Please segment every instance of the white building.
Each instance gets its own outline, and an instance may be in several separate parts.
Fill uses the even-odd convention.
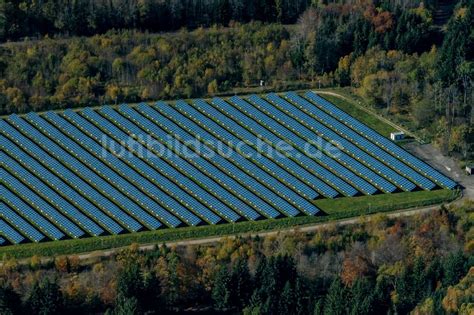
[[[390,135],[391,140],[394,141],[399,141],[404,139],[405,137],[405,136],[404,132],[399,131],[397,132],[392,132]]]

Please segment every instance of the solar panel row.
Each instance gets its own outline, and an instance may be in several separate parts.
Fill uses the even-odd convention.
[[[20,120],[18,116],[13,116],[17,127],[35,140],[35,143],[39,144],[42,148],[76,174],[87,181],[97,190],[107,197],[114,203],[118,205],[136,219],[142,225],[152,229],[157,229],[162,225],[158,220],[149,214],[142,208],[91,170],[85,166],[82,162],[53,142],[30,125]]]
[[[148,180],[154,184],[160,190],[173,197],[179,202],[189,209],[192,205],[188,204],[180,197],[181,189],[176,183],[169,179],[164,171],[160,172],[154,169],[135,155],[124,153],[128,151],[122,144],[112,139],[107,139],[107,141],[102,141],[102,132],[88,121],[74,112],[68,112],[68,117],[75,126],[80,129],[91,138],[96,140],[102,144],[102,150],[107,150],[101,154],[112,159],[114,156],[119,164],[113,164],[117,167],[123,166],[122,162]],[[181,217],[190,225],[197,225],[202,221],[195,215],[189,211],[185,211],[181,208],[176,208]],[[196,201],[192,201],[191,204],[203,207]],[[158,195],[161,194],[157,189],[153,192]],[[128,168],[119,168],[124,172]],[[216,222],[220,222],[218,216]],[[86,137],[80,138],[85,141]],[[215,218],[209,216],[210,220]]]
[[[0,147],[4,150],[17,162],[26,170],[27,170],[39,178],[50,187],[63,196],[77,208],[90,217],[100,225],[113,234],[118,234],[124,230],[121,227],[89,201],[73,189],[65,182],[61,180],[55,175],[47,170],[44,166],[24,152],[15,147],[15,145],[6,138],[0,136]]]
[[[15,229],[2,219],[0,219],[0,233],[6,237],[9,241],[15,244],[18,244],[24,241],[25,239],[22,235],[15,230]]]
[[[232,107],[221,99],[216,98],[211,102],[216,108],[224,114],[233,119],[249,131],[260,140],[264,140],[258,142],[259,152],[271,159],[281,167],[294,176],[296,176],[302,181],[326,197],[334,198],[339,195],[338,191],[329,186],[329,185],[310,172],[301,165],[297,161],[292,150],[296,150],[287,142],[277,137],[272,133],[266,129],[260,124],[255,124],[252,118]],[[241,99],[235,100],[231,98],[231,104],[234,104],[233,101],[242,101]],[[291,148],[285,151],[284,147]]]
[[[13,227],[17,229],[20,232],[31,240],[35,242],[39,242],[45,239],[45,236],[29,223],[19,215],[12,209],[6,204],[0,201],[0,217],[7,222]]]
[[[241,191],[236,182],[231,180],[211,164],[203,159],[195,159],[192,157],[190,158],[178,150],[173,151],[181,158],[185,160],[200,171],[209,178],[209,179],[201,175],[202,182],[206,189],[215,195],[215,196],[220,198],[234,210],[239,213],[248,218],[254,220],[259,218],[261,215],[251,208],[244,202],[235,197],[243,197],[236,191]],[[138,126],[150,134],[164,146],[167,141],[168,134],[162,129],[146,118],[136,113],[130,108],[122,105],[119,110],[120,113],[132,121]],[[149,114],[153,112],[150,108],[145,105],[144,111],[149,110]],[[232,187],[228,190],[224,189],[227,187]],[[181,163],[177,162],[182,165],[185,162]]]
[[[142,225],[128,215],[114,203],[100,193],[86,181],[67,168],[61,163],[47,153],[32,141],[25,137],[15,129],[3,121],[0,121],[1,126],[0,130],[14,142],[24,150],[28,155],[42,163],[48,171],[53,173],[64,180],[70,186],[78,191],[101,209],[106,212],[113,218],[119,222],[131,232],[135,232],[142,229]],[[11,147],[10,151],[12,155],[21,152],[17,147]]]
[[[318,117],[317,121],[319,121],[332,128],[329,132],[335,137],[354,155],[364,160],[367,165],[373,165],[374,168],[381,171],[395,183],[405,189],[412,190],[415,188],[414,184],[392,170],[397,169],[405,176],[413,181],[418,183],[420,187],[429,190],[434,188],[436,185],[425,177],[414,171],[369,141],[359,135],[334,118],[314,106],[306,100],[293,93],[287,93],[286,97],[302,108],[312,116],[303,114],[309,123],[316,121],[310,117]],[[375,156],[384,163],[379,162],[371,155]],[[366,151],[364,151],[354,144],[357,144]],[[385,164],[392,167],[392,168],[385,167]],[[368,152],[373,153],[369,156]],[[336,136],[337,133],[342,136]],[[350,139],[351,141],[345,140]]]
[[[338,108],[326,100],[312,92],[309,92],[304,95],[313,100],[326,111],[355,130],[368,139],[372,141],[391,154],[402,160],[417,170],[421,171],[426,176],[430,177],[442,186],[449,189],[454,189],[458,184],[427,164],[406,151],[388,139],[384,137],[375,131]]]
[[[125,118],[121,117],[118,115],[113,115],[111,111],[109,111],[107,116],[118,125],[119,125],[129,133],[124,132],[110,122],[106,122],[105,118],[101,118],[97,113],[91,111],[85,115],[92,121],[93,119],[98,126],[102,126],[102,129],[107,132],[109,136],[116,137],[116,140],[126,143],[128,135],[136,135],[138,140],[141,131],[133,124],[128,123],[126,126],[117,120],[126,123]],[[188,183],[187,187],[193,187],[193,190],[200,201],[208,206],[212,210],[221,214],[225,218],[233,222],[237,221],[240,217],[240,216],[215,197],[202,188],[196,183],[188,179],[185,179],[181,174],[181,181],[187,181]],[[159,167],[154,156],[156,155],[148,149],[145,145],[137,142],[133,147],[128,149],[134,150],[141,155],[141,160],[148,161],[151,166]],[[186,171],[193,173],[190,175],[199,176],[199,174],[195,168],[186,168]],[[170,172],[176,172],[171,166],[167,166]]]
[[[342,192],[347,196],[355,196],[358,192],[351,185],[331,172],[333,164],[330,157],[320,150],[316,148],[312,149],[306,145],[310,143],[305,142],[289,133],[276,121],[272,119],[259,110],[257,105],[253,106],[243,100],[235,98],[231,98],[232,103],[243,112],[257,120],[259,124],[265,127],[267,131],[264,128],[261,135],[266,137],[270,141],[290,143],[290,145],[298,151],[294,156],[300,165],[308,169],[309,171],[323,179],[326,183],[331,185]],[[352,174],[348,169],[346,174],[341,176],[347,180]],[[264,100],[257,98],[250,98],[257,103]],[[326,195],[331,193],[326,190]],[[330,197],[336,197],[335,194]]]
[[[243,177],[242,179],[246,181],[247,185],[255,187],[267,197],[267,202],[271,203],[274,207],[280,208],[286,214],[292,216],[297,216],[300,212],[296,207],[304,211],[313,212],[315,207],[305,199],[295,193],[285,186],[274,177],[268,175],[254,164],[243,156],[239,150],[234,150],[235,154],[230,154],[226,159],[233,162],[228,164],[232,172]],[[201,129],[201,137],[208,140],[212,143],[218,143],[221,141],[229,146],[233,146],[237,143],[240,145],[244,144],[238,140],[223,136],[223,134],[229,136],[230,134],[220,125],[207,116],[203,114],[203,107],[195,103],[191,106],[183,102],[178,102],[174,105],[185,115],[195,121],[193,125],[199,128],[199,126],[207,126],[208,134]],[[299,199],[300,204],[298,204],[287,196],[293,196]],[[171,107],[161,107],[169,111]],[[199,108],[202,112],[194,108]],[[211,106],[206,103],[209,108]]]
[[[242,200],[249,204],[257,211],[265,216],[275,218],[280,214],[262,200],[255,196],[242,186],[240,181],[236,180],[232,173],[228,174],[227,169],[222,166],[228,163],[230,163],[217,154],[201,154],[202,159],[196,158],[192,158],[186,159],[191,163],[224,187],[231,191]],[[178,123],[173,118],[166,118],[159,113],[147,105],[141,104],[137,109],[142,114],[156,124],[155,126],[150,125],[155,135],[160,134],[165,130],[169,128],[162,124],[163,120],[170,119],[171,122]],[[213,150],[204,145],[203,146],[203,150],[207,150],[207,152],[214,152]],[[187,122],[187,117],[182,117],[183,122]],[[156,132],[156,126],[163,128]],[[241,211],[247,211],[243,207]],[[250,212],[246,215],[252,215]],[[184,125],[188,126],[189,122]],[[188,147],[192,148],[189,144]]]
[[[340,149],[337,142],[330,142],[319,134],[318,139],[313,132],[289,116],[267,102],[255,96],[249,98],[256,107],[280,123],[279,128],[274,131],[279,132],[295,143],[298,147],[304,147],[309,143],[325,153],[326,154],[315,153],[317,159],[329,166],[337,174],[345,174],[351,178],[349,179],[364,190],[374,191],[372,187],[374,184],[386,192],[392,192],[397,188],[386,180],[361,163],[344,152]],[[279,98],[272,99],[272,95],[268,95],[268,99],[273,101],[280,106],[284,108],[290,108],[291,105],[284,100]],[[345,172],[349,168],[354,172]]]

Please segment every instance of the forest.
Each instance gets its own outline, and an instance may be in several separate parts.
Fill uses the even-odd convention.
[[[153,250],[141,251],[136,244],[122,250],[110,257],[82,261],[76,256],[61,256],[45,263],[35,256],[26,261],[18,261],[4,256],[0,272],[0,314],[94,314],[101,313],[122,315],[141,314],[189,313],[206,314],[388,314],[471,314],[474,310],[474,203],[466,201],[463,205],[443,207],[431,212],[408,217],[389,218],[381,214],[368,221],[362,218],[358,224],[346,226],[331,225],[312,233],[292,232],[260,237],[245,237],[227,238],[215,244],[172,247],[156,246]]]
[[[298,22],[291,25],[279,24],[282,13],[262,14],[263,18],[238,16],[224,23],[211,19],[207,22],[196,22],[194,31],[182,27],[174,33],[149,33],[157,30],[126,18],[130,25],[117,23],[111,18],[101,18],[121,27],[95,29],[73,33],[50,26],[60,23],[43,17],[51,1],[35,7],[35,2],[21,2],[17,7],[26,7],[26,11],[41,8],[41,13],[19,14],[8,1],[3,4],[3,20],[35,18],[41,20],[18,24],[18,32],[31,36],[31,30],[21,30],[20,25],[44,25],[42,40],[26,40],[0,44],[0,114],[119,103],[210,96],[258,86],[262,79],[268,89],[281,90],[315,87],[346,87],[366,101],[367,105],[415,130],[429,141],[434,140],[444,152],[456,154],[465,160],[471,159],[474,134],[471,123],[474,75],[474,12],[472,0],[462,0],[456,5],[447,24],[439,26],[429,2],[405,1],[349,1],[301,3],[293,1],[275,1],[275,5],[260,4],[262,8],[296,5],[294,10],[283,10],[284,15],[293,14],[286,22]],[[67,2],[78,7],[67,9],[68,13],[98,16],[86,11],[115,12],[100,5],[109,5],[118,8],[148,4],[155,8],[154,1],[116,1],[92,2],[83,0]],[[215,1],[208,8],[224,3],[234,7],[239,1]],[[63,37],[67,35],[95,35],[88,37]],[[9,30],[3,35],[14,40],[13,34]],[[172,5],[175,1],[158,1],[164,5]],[[197,5],[204,5],[206,1],[190,1]],[[195,17],[187,16],[186,21],[196,21]],[[257,12],[246,6],[245,12]],[[269,18],[275,15],[280,18],[274,21]],[[213,25],[207,28],[196,26]]]

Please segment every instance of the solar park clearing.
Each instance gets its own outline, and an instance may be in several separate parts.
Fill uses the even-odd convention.
[[[0,196],[0,245],[50,241],[132,233],[190,226],[212,225],[288,217],[325,215],[316,202],[323,199],[361,198],[357,196],[386,196],[420,191],[453,190],[458,186],[455,182],[314,92],[280,94],[254,95],[242,97],[184,100],[164,103],[112,106],[10,116],[0,119]]]

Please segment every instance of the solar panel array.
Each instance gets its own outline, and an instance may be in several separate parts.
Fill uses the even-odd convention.
[[[288,216],[315,215],[321,212],[312,201],[318,198],[334,198],[423,189],[454,188],[456,183],[316,94],[309,92],[302,96],[290,91],[281,96],[272,93],[265,96],[231,97],[227,100],[217,98],[207,101],[199,99],[169,103],[159,102],[152,106],[148,105],[89,108],[77,111],[49,112],[41,114],[13,115],[0,120],[0,245],[114,234],[209,224],[217,224]]]

